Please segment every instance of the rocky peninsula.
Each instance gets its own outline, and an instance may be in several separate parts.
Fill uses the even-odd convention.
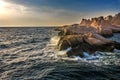
[[[102,16],[89,19],[82,19],[80,23],[78,24],[66,25],[55,29],[58,31],[61,31],[57,34],[60,36],[60,39],[58,43],[57,42],[57,46],[58,50],[65,50],[69,48],[72,48],[70,49],[65,53],[69,56],[76,55],[82,57],[84,57],[83,52],[88,52],[89,54],[93,54],[97,51],[104,51],[111,52],[115,49],[116,49],[120,50],[120,43],[118,42],[107,39],[106,37],[110,37],[113,36],[113,33],[120,33],[120,13],[117,14],[113,16],[109,15],[110,16],[104,17]]]

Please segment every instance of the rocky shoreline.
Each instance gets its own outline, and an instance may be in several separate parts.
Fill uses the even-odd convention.
[[[69,56],[78,55],[76,56],[84,57],[83,52],[88,52],[89,54],[93,54],[97,51],[104,51],[111,52],[115,49],[116,49],[120,50],[120,43],[118,42],[107,39],[106,37],[110,37],[113,36],[113,33],[120,33],[120,13],[119,13],[114,16],[108,15],[110,16],[105,17],[101,16],[97,18],[87,19],[81,19],[83,20],[79,23],[81,24],[66,25],[55,29],[55,30],[60,31],[58,35],[60,36],[60,39],[57,45],[58,50],[65,50],[69,48],[72,48],[70,49],[65,53]]]

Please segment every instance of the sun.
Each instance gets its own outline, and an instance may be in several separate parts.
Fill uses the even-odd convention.
[[[4,6],[4,2],[1,0],[0,1],[0,8]]]
[[[4,11],[5,2],[2,0],[0,0],[0,13],[4,13],[5,9]]]

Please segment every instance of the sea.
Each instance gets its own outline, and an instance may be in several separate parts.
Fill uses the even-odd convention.
[[[87,56],[84,58],[80,58],[79,56],[67,57],[65,54],[66,51],[59,51],[56,49],[56,45],[59,40],[59,37],[57,36],[58,32],[54,30],[56,28],[52,27],[28,27],[30,28],[25,27],[11,28],[7,27],[9,28],[0,28],[0,80],[120,80],[120,50],[115,49],[113,52],[104,52],[96,51],[96,55],[90,55],[85,52],[83,53]],[[110,39],[120,42],[120,33],[115,33],[113,37],[109,38]]]

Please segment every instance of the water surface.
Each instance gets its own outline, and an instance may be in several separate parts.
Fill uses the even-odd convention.
[[[66,80],[119,80],[120,78],[120,53],[118,52],[101,52],[101,56],[97,59],[88,60],[84,59],[80,60],[77,58],[60,57],[56,55],[60,52],[56,50],[53,43],[52,44],[50,43],[51,37],[52,37],[57,34],[54,32],[54,28],[0,28],[0,80],[63,80],[61,79]],[[116,32],[115,37],[116,38],[110,38],[114,40],[120,41],[119,33],[118,35]]]

